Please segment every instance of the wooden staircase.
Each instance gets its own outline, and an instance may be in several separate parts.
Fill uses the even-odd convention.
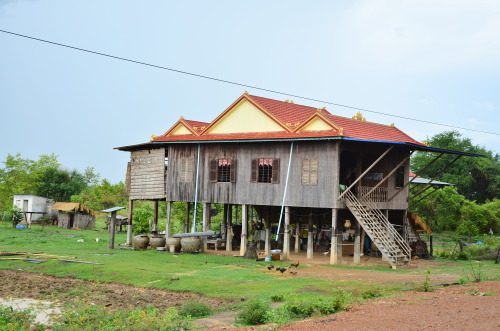
[[[390,264],[394,270],[398,265],[407,264],[411,258],[411,249],[407,242],[402,237],[379,209],[377,209],[374,203],[368,199],[364,199],[361,203],[350,190],[344,193],[344,202],[349,209],[370,238]]]

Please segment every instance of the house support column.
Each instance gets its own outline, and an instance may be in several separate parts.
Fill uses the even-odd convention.
[[[232,205],[228,204],[229,205],[226,205],[227,210],[226,215],[226,222],[227,226],[226,231],[226,251],[232,251],[232,243],[234,235],[233,231],[232,216]]]
[[[330,254],[330,264],[334,265],[339,263],[338,262],[338,258],[337,256],[338,252],[337,231],[337,208],[332,208],[332,226]]]
[[[357,223],[355,235],[354,247],[353,262],[353,263],[357,264],[360,263],[360,254],[361,242],[360,237],[361,239],[360,232],[360,225],[361,224]]]
[[[295,246],[294,251],[297,255],[299,253],[300,245],[300,239],[301,241],[300,234],[300,223],[298,222],[296,223],[295,234]]]
[[[131,246],[132,244],[132,226],[133,208],[133,200],[129,200],[128,218],[127,231],[127,235],[126,244],[127,246]]]
[[[388,209],[385,209],[384,211],[384,215],[388,221]],[[383,261],[387,261],[387,259],[385,255],[383,253],[381,259]],[[390,237],[390,229],[387,229],[388,234]],[[382,253],[380,250],[380,249],[378,250]]]
[[[209,231],[209,226],[210,228],[209,222],[210,224],[210,212],[211,204],[209,203],[203,203],[203,216],[202,231],[204,232]],[[205,236],[203,236],[203,248],[205,252],[207,249],[207,237]]]
[[[283,256],[284,260],[289,260],[290,256],[290,234],[289,230],[290,220],[290,207],[286,206],[285,209],[285,216],[284,235],[283,252]]]
[[[267,214],[267,216],[265,220],[265,227],[266,225],[265,232],[265,248],[264,248],[266,256],[270,254],[270,240],[271,223],[269,218]]]
[[[170,238],[171,236],[171,221],[172,205],[172,201],[167,201],[166,212],[166,225],[165,234],[165,238]]]
[[[312,259],[313,257],[313,220],[312,211],[310,215],[309,214],[308,232],[307,251],[306,259]]]
[[[185,209],[185,220],[184,229],[184,233],[188,233],[189,231],[189,221],[190,207],[190,203],[188,202],[186,202]]]
[[[154,203],[154,208],[153,223],[153,227],[152,231],[158,231],[158,200],[155,200]]]
[[[242,224],[241,237],[240,252],[240,256],[244,256],[246,252],[247,245],[248,239],[248,218],[247,220],[248,215],[247,210],[248,212],[248,207],[246,204],[242,205]]]

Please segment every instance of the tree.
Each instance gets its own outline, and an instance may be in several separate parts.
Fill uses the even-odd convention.
[[[498,197],[500,188],[500,158],[499,154],[473,144],[470,138],[464,137],[456,131],[447,131],[436,135],[428,140],[430,146],[443,149],[453,150],[476,154],[484,155],[486,157],[472,157],[464,156],[447,168],[444,173],[439,176],[438,180],[452,183],[456,185],[458,193],[464,196],[469,200],[483,203]],[[433,178],[453,160],[457,155],[445,154],[424,172],[418,174],[425,177]],[[412,171],[417,172],[422,169],[436,157],[436,153],[426,152],[418,152],[411,160],[411,167]]]
[[[88,186],[84,176],[76,170],[69,171],[57,168],[47,168],[43,173],[40,179],[39,185],[36,191],[36,195],[47,197],[57,201],[69,201],[72,195],[78,194]]]
[[[40,156],[38,160],[34,161],[29,159],[22,158],[20,153],[14,155],[8,154],[4,163],[4,168],[0,168],[0,209],[4,209],[12,204],[12,199],[14,194],[35,194],[42,180],[43,176],[48,169],[56,169],[60,167],[60,165],[57,160],[57,156],[53,154],[46,155],[46,154]]]
[[[108,180],[104,179],[102,181],[94,182],[94,184],[86,188],[78,194],[71,196],[71,201],[75,202],[79,202],[94,210],[101,210],[117,206],[126,206],[128,202],[128,197],[125,191],[125,186],[123,182],[119,182],[118,184],[111,184]]]

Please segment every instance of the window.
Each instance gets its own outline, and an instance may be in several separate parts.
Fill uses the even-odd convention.
[[[193,162],[194,164],[193,158],[183,158],[182,160],[181,158],[180,181],[183,182],[192,182],[193,180]]]
[[[302,161],[302,185],[317,185],[318,181],[318,160],[314,158],[304,158]]]
[[[214,159],[210,161],[209,176],[209,180],[212,182],[236,182],[236,161],[228,158],[224,158],[222,159]]]
[[[404,186],[405,178],[405,167],[403,166],[401,166],[397,169],[396,174],[396,188],[401,188]]]
[[[251,182],[266,183],[279,183],[280,171],[280,159],[266,158],[260,158],[258,159],[253,159],[251,163]]]

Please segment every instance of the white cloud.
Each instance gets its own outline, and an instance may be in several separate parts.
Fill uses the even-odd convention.
[[[489,111],[494,111],[496,108],[494,104],[486,101],[486,102],[477,103],[477,107],[478,106],[481,108],[483,108]]]
[[[344,16],[341,28],[348,32],[351,55],[363,69],[373,68],[374,64],[378,69],[400,72],[429,72],[453,70],[473,70],[479,68],[500,69],[500,1],[492,0],[479,1],[461,0],[367,0],[352,8],[348,15]]]

